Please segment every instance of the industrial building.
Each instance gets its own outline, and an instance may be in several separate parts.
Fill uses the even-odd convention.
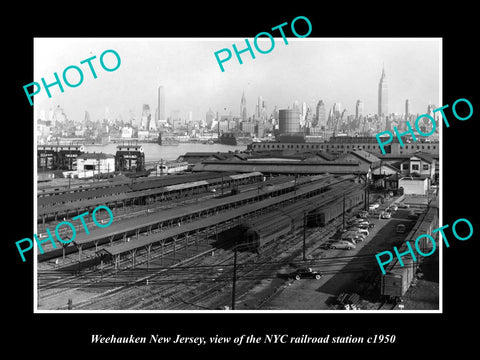
[[[39,170],[52,170],[56,169],[67,170],[76,170],[76,162],[78,156],[84,153],[84,146],[77,144],[70,144],[66,145],[37,145],[37,166]]]
[[[288,141],[264,142],[255,142],[248,146],[251,151],[280,150],[288,150],[297,152],[314,151],[324,151],[336,154],[340,154],[359,149],[380,155],[382,154],[381,149],[375,136],[332,136],[328,141],[322,142]],[[406,143],[402,147],[396,137],[392,142],[385,147],[386,154],[398,155],[411,154],[420,151],[437,157],[439,153],[439,141]]]
[[[300,125],[300,114],[299,110],[295,109],[280,109],[279,112],[279,130],[280,134],[297,134],[301,132]]]
[[[141,171],[145,170],[145,157],[142,145],[136,144],[124,144],[122,145],[117,145],[117,150],[115,158],[115,168],[119,171]]]
[[[423,176],[415,177],[409,176],[411,177],[403,177],[398,180],[398,184],[399,188],[403,188],[403,193],[406,195],[427,195],[430,186],[430,182],[428,177]]]
[[[77,170],[78,178],[87,178],[92,177],[96,175],[113,173],[115,170],[115,158],[112,154],[98,153],[86,153],[77,157]]]

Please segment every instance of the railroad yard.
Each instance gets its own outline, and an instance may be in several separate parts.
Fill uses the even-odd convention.
[[[362,174],[301,176],[290,175],[268,176],[258,172],[246,173],[197,173],[131,180],[105,181],[81,187],[41,189],[38,193],[38,208],[37,217],[39,238],[45,238],[45,230],[103,204],[112,210],[114,221],[108,228],[88,227],[93,219],[85,217],[88,234],[80,223],[76,225],[77,236],[72,242],[54,249],[51,243],[45,242],[44,253],[37,255],[37,304],[39,310],[168,310],[172,311],[221,310],[270,311],[295,310],[358,310],[438,309],[438,258],[429,258],[424,270],[421,262],[402,267],[393,262],[383,276],[375,258],[376,253],[400,245],[407,239],[438,222],[438,207],[434,200],[428,204],[412,197],[381,193],[369,190]],[[69,238],[66,230],[61,237]]]

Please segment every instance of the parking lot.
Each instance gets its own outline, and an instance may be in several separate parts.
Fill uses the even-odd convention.
[[[390,218],[386,219],[379,218],[379,214],[386,208],[387,204],[382,204],[370,218],[370,223],[375,225],[369,230],[369,234],[364,241],[357,242],[354,249],[335,249],[318,247],[308,255],[314,259],[312,269],[319,272],[323,275],[319,280],[313,279],[291,280],[281,293],[269,302],[267,309],[309,309],[326,310],[331,309],[334,300],[341,292],[362,294],[362,298],[376,302],[376,298],[373,283],[380,271],[375,258],[375,254],[398,245],[405,240],[406,236],[415,223],[414,219],[409,218],[410,210],[401,208],[394,212]],[[395,231],[398,224],[405,224],[406,231],[400,234]],[[333,238],[326,241],[334,243],[341,237],[340,230]]]

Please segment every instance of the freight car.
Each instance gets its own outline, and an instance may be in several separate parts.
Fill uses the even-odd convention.
[[[412,255],[409,254],[402,256],[403,267],[396,257],[385,269],[385,275],[381,274],[380,289],[381,300],[397,302],[403,297],[409,288],[418,268],[421,263],[422,259],[418,253],[416,256],[417,261],[413,261]],[[414,239],[423,234],[431,235],[438,244],[438,233],[431,233],[434,229],[438,228],[438,204],[435,200],[430,205],[426,212],[421,216],[406,238],[407,239]],[[418,242],[419,248],[423,253],[429,253],[433,246],[429,240],[424,237]],[[404,241],[397,251],[401,254],[408,250],[406,243]]]
[[[303,227],[305,219],[309,225],[316,224],[316,222],[309,221],[310,218],[316,218],[323,214],[322,210],[324,205],[328,203],[327,216],[323,215],[323,218],[331,219],[333,215],[331,208],[335,202],[339,202],[342,207],[343,195],[348,199],[349,208],[353,207],[363,201],[363,190],[361,185],[350,182],[341,183],[318,195],[308,199],[304,199],[293,204],[269,212],[243,224],[241,229],[242,237],[240,241],[248,248],[259,251],[272,241]]]

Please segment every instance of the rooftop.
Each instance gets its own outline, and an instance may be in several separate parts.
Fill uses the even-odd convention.
[[[422,181],[430,177],[427,176],[406,176],[401,178],[398,180],[405,181]]]
[[[102,159],[115,158],[115,156],[111,154],[101,153],[85,153],[83,154],[78,156],[77,159]]]

